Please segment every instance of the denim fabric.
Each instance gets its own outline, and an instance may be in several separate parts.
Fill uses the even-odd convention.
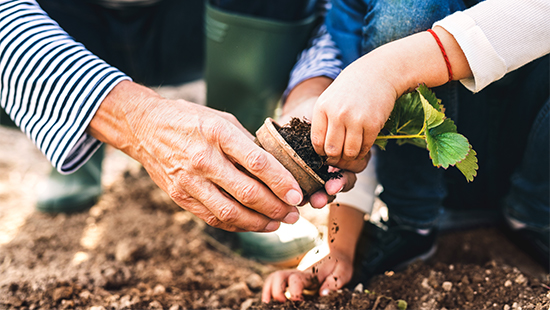
[[[53,19],[76,40],[84,44],[90,51],[130,76],[137,82],[150,86],[177,84],[200,78],[203,72],[204,60],[204,0],[163,0],[149,6],[127,6],[117,9],[107,8],[93,2],[69,0],[38,0],[39,4],[48,14]]]
[[[456,11],[465,9],[466,5],[460,0],[452,0],[446,1],[434,0],[337,0],[332,2],[332,9],[328,12],[326,24],[328,30],[341,50],[343,63],[346,66],[362,55],[369,52],[379,46],[392,41],[430,28],[434,22]]]
[[[504,205],[508,215],[528,225],[544,228],[549,226],[549,161],[548,110],[549,90],[548,55],[513,72],[476,94],[471,93],[458,82],[452,82],[433,90],[446,108],[446,114],[455,121],[459,132],[467,137],[477,153],[479,168],[477,177],[469,184],[455,166],[446,170],[433,167],[428,151],[411,145],[398,146],[394,143],[389,143],[386,150],[378,152],[377,176],[384,189],[379,197],[387,204],[390,216],[402,223],[421,228],[435,226],[445,210],[501,210]],[[454,0],[446,1],[384,0],[335,0],[327,18],[327,28],[342,52],[343,62],[347,65],[362,55],[387,42],[430,28],[434,22],[455,11],[469,7],[479,2]]]
[[[538,114],[528,138],[528,142],[522,162],[511,178],[511,189],[505,200],[504,207],[504,211],[507,218],[512,218],[525,224],[532,229],[542,231],[550,229],[549,220],[550,216],[549,212],[550,198],[549,190],[550,186],[549,182],[550,166],[549,148],[550,140],[549,134],[550,114],[550,100],[548,100]]]

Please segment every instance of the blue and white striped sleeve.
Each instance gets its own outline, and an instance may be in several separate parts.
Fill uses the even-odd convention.
[[[0,0],[0,104],[14,122],[32,141],[61,173],[72,173],[84,164],[102,143],[86,133],[86,128],[103,100],[113,87],[123,80],[129,80],[130,78],[91,53],[81,44],[75,41],[33,1],[14,0],[10,1]]]
[[[283,96],[283,102],[291,90],[300,83],[310,78],[321,76],[326,76],[334,80],[342,70],[343,64],[340,58],[340,51],[334,42],[324,23],[316,29],[309,43],[307,48],[303,50],[298,59],[291,72],[289,82]],[[330,3],[320,4],[325,6],[327,10],[330,9]]]

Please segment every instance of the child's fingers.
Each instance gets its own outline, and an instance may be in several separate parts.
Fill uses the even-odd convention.
[[[327,129],[324,146],[324,150],[328,158],[326,164],[333,165],[339,162],[342,156],[344,144],[344,142],[346,139],[346,128],[343,123],[336,119],[329,119]]]
[[[272,297],[277,301],[283,302],[287,299],[284,295],[287,285],[286,278],[282,271],[278,271],[269,275],[267,279],[265,280],[262,292],[262,302],[269,303]]]
[[[342,192],[346,192],[352,189],[354,186],[357,180],[357,175],[354,173],[347,171],[343,171],[342,174],[342,179],[346,180],[344,186],[341,191]]]
[[[282,302],[286,301],[286,298],[285,293],[288,283],[287,281],[292,271],[280,271],[275,273],[270,276],[271,278],[272,276],[271,289],[271,293],[273,298],[277,301]]]
[[[306,283],[304,282],[309,282],[306,277],[305,277],[301,274],[294,273],[289,276],[288,281],[288,290],[290,294],[290,300],[296,301],[300,300],[304,300],[302,295],[304,287],[311,285],[309,284],[311,283]]]
[[[353,267],[349,264],[344,264],[338,263],[331,274],[327,276],[325,280],[321,286],[319,291],[321,296],[326,296],[331,292],[329,291],[334,291],[340,289],[347,283],[350,281]]]
[[[315,152],[324,157],[326,154],[324,149],[328,123],[328,119],[325,113],[315,106],[311,124],[312,125],[311,130],[311,136],[312,144],[314,148]]]
[[[369,140],[372,139],[367,135],[365,131],[363,131],[363,139],[359,154],[358,153],[357,159],[361,159],[367,157],[367,155],[370,159],[370,154],[369,152],[372,146],[372,145],[370,144],[374,142]]]
[[[340,160],[337,164],[332,165],[339,168],[343,170],[347,170],[356,173],[358,173],[362,171],[366,168],[368,161],[370,158],[370,156],[368,152],[367,155],[358,159],[349,161],[344,160]]]
[[[346,122],[345,133],[345,137],[342,154],[342,160],[347,161],[356,160],[361,152],[364,139],[363,136],[363,127],[361,126],[361,122],[356,123]]]
[[[262,291],[262,302],[265,303],[269,303],[271,299],[272,294],[272,290],[271,288],[273,284],[273,280],[271,276],[272,275],[268,276],[264,283],[264,285]]]
[[[356,174],[348,171],[340,171],[342,177],[329,180],[325,183],[325,190],[328,195],[335,195],[341,192],[345,192],[350,190],[354,185],[357,179]]]

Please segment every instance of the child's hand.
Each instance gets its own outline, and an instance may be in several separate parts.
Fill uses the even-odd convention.
[[[348,161],[364,157],[372,146],[379,132],[383,127],[389,116],[398,97],[422,83],[431,88],[447,83],[449,78],[447,67],[441,56],[441,51],[429,32],[421,32],[383,45],[364,55],[346,67],[325,91],[320,96],[315,106],[312,121],[312,142],[316,152],[329,157],[328,164],[343,168],[338,162],[341,160]],[[453,36],[440,26],[434,28],[446,49],[453,71],[452,79],[457,80],[471,77],[472,73],[465,55]]]
[[[277,301],[282,302],[286,301],[285,292],[288,288],[291,300],[303,300],[303,289],[315,290],[319,289],[319,294],[326,295],[332,290],[337,290],[343,287],[351,278],[353,270],[352,259],[342,253],[332,252],[331,253],[308,269],[304,271],[300,271],[295,269],[278,271],[273,273],[266,279],[262,293],[262,302],[268,303],[272,298]]]
[[[346,162],[351,162],[364,159],[374,142],[379,132],[383,127],[390,114],[397,97],[396,91],[392,84],[383,79],[369,68],[368,58],[361,58],[345,69],[323,93],[316,102],[312,119],[312,143],[316,152],[329,157],[328,164],[345,169]]]

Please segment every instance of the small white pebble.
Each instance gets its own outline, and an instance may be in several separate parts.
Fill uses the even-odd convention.
[[[443,290],[447,291],[447,292],[451,291],[453,284],[451,282],[447,281],[446,281],[442,283],[442,286]]]
[[[517,278],[516,276],[515,282],[519,284],[520,284],[524,283],[526,279],[525,278],[521,273],[520,276],[519,274]]]
[[[510,280],[506,280],[504,284],[505,287],[510,287],[512,285],[512,281]]]
[[[510,306],[507,304],[506,303],[503,307],[503,310],[510,310]]]
[[[490,269],[486,269],[485,272],[487,275],[491,274],[491,270]]]
[[[166,291],[165,287],[163,285],[159,284],[158,284],[154,287],[153,291],[153,295],[157,295],[164,294]]]
[[[422,281],[421,285],[423,288],[427,288],[427,289],[431,288],[431,287],[428,282],[428,278],[424,278]]]
[[[452,264],[450,265],[449,266],[449,270],[451,270],[451,271],[455,269],[453,268],[455,268],[453,264]]]

